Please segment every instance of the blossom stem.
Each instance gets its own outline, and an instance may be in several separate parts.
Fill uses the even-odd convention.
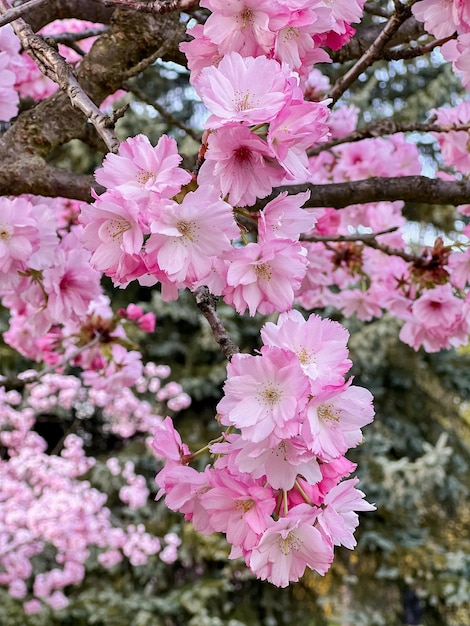
[[[313,502],[312,501],[308,496],[300,484],[297,479],[296,479],[294,484],[296,489],[297,489],[307,504],[313,506]]]

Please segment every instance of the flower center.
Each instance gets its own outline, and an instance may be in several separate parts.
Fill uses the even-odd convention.
[[[309,365],[313,362],[315,362],[315,357],[312,353],[308,352],[305,348],[302,348],[296,352],[296,354],[301,364],[301,365],[305,366]]]
[[[261,393],[261,399],[263,403],[272,406],[278,404],[281,399],[282,395],[282,391],[276,385],[272,384],[267,384],[263,389]]]
[[[5,224],[0,224],[0,239],[4,241],[9,241],[11,238],[11,227]]]
[[[235,109],[237,112],[244,111],[254,108],[257,104],[257,102],[253,101],[252,95],[249,91],[244,93],[240,92],[235,92]]]
[[[137,175],[137,182],[142,185],[146,184],[147,182],[153,178],[154,178],[154,174],[153,173],[148,171],[140,170]]]
[[[295,38],[299,38],[299,32],[297,28],[293,27],[289,27],[284,29],[283,28],[282,35],[284,41],[289,41]]]
[[[267,263],[260,263],[262,264],[255,265],[255,272],[257,276],[258,279],[261,279],[270,280],[272,276],[271,269],[270,265]]]
[[[124,220],[111,219],[107,221],[106,226],[106,232],[110,239],[117,240],[122,240],[123,235],[128,229],[130,231],[131,225],[128,221]]]
[[[244,30],[247,26],[252,24],[254,19],[254,13],[252,9],[246,6],[245,6],[243,10],[239,13],[237,17],[237,21],[241,22],[241,26]]]
[[[234,157],[237,161],[242,163],[251,161],[252,152],[250,148],[242,145],[242,146],[238,147],[234,152]]]
[[[254,502],[251,498],[246,500],[236,500],[235,503],[235,509],[236,511],[240,511],[244,513],[246,513],[253,508],[254,504]]]
[[[332,404],[323,404],[317,409],[318,413],[318,417],[323,420],[328,420],[338,422],[340,421],[339,413]]]
[[[198,228],[193,222],[189,222],[182,220],[177,223],[177,228],[180,233],[185,237],[192,241],[196,238]]]
[[[278,544],[281,552],[285,557],[289,554],[292,549],[298,551],[302,545],[303,542],[291,531],[290,531],[285,538],[279,535]]]

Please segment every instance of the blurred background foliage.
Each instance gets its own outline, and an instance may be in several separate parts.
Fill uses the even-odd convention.
[[[398,626],[404,623],[404,608],[419,604],[423,626],[470,626],[470,454],[470,348],[436,354],[416,353],[398,341],[398,323],[388,316],[370,323],[340,319],[351,331],[350,347],[356,384],[367,387],[374,394],[377,420],[365,429],[365,442],[348,455],[357,464],[361,488],[378,511],[361,515],[357,550],[339,549],[332,569],[324,578],[308,572],[300,582],[284,590],[255,580],[240,561],[227,561],[228,548],[221,536],[200,537],[178,516],[154,501],[154,476],[159,467],[138,439],[123,447],[118,440],[104,440],[99,416],[92,417],[88,428],[99,462],[86,478],[109,494],[109,507],[123,523],[142,523],[158,536],[174,531],[183,538],[177,562],[167,566],[156,556],[137,568],[125,562],[105,571],[92,554],[83,586],[67,590],[71,605],[62,611],[45,611],[37,616],[26,616],[19,602],[0,589],[0,626],[285,626]],[[143,345],[145,359],[170,365],[173,376],[193,398],[192,406],[177,416],[176,424],[193,451],[218,433],[213,410],[220,397],[226,365],[207,324],[198,311],[190,293],[183,293],[177,304],[163,302],[158,289],[144,289],[132,284],[125,290],[115,290],[105,282],[116,309],[132,301],[157,314],[157,330]],[[379,62],[362,75],[341,101],[361,108],[360,125],[391,115],[399,121],[425,121],[431,109],[462,96],[461,85],[436,54],[410,61]],[[187,167],[194,165],[202,111],[187,83],[187,69],[158,62],[128,84],[129,92],[123,99],[130,107],[117,126],[121,138],[145,132],[154,144],[163,132],[178,140]],[[146,507],[133,512],[119,503],[118,488],[103,469],[107,456],[135,462],[136,472],[146,476],[152,495]],[[259,328],[267,319],[239,317],[231,308],[221,305],[219,311],[232,339],[247,352],[259,346]],[[100,164],[103,154],[75,140],[52,156],[55,162],[88,173]],[[405,212],[418,226],[430,222],[451,235],[456,217],[452,207],[407,206]],[[12,373],[23,365],[5,344],[0,344],[0,355],[5,372]],[[436,160],[431,136],[421,135],[416,139],[423,148],[428,167]],[[53,439],[58,416],[47,416],[42,435]],[[332,79],[345,71],[334,63],[323,68]],[[185,132],[194,124],[195,132]]]

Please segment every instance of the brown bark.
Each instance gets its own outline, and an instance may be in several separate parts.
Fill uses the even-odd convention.
[[[47,158],[54,149],[75,138],[86,137],[89,132],[89,122],[81,111],[74,107],[66,93],[59,91],[21,114],[0,138],[0,189],[3,194],[18,195],[27,191],[53,197],[63,195],[74,198],[85,199],[90,197],[85,188],[92,179],[53,168],[47,164]],[[122,83],[142,68],[142,59],[151,58],[159,49],[162,56],[173,58],[178,54],[178,44],[184,32],[184,26],[180,24],[177,13],[158,16],[140,14],[122,10],[115,10],[109,30],[98,38],[91,50],[84,58],[77,72],[77,78],[81,87],[97,106],[108,96],[121,87]],[[64,0],[59,15],[69,15],[70,0]],[[29,23],[29,15],[24,16]]]

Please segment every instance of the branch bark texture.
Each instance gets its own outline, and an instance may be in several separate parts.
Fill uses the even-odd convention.
[[[37,103],[33,108],[23,112],[0,138],[0,192],[8,196],[34,192],[51,197],[63,195],[82,200],[90,200],[90,177],[85,177],[51,167],[47,162],[48,156],[58,147],[75,138],[81,139],[88,136],[90,124],[81,111],[77,110],[64,92],[60,91]],[[76,78],[83,93],[98,106],[109,95],[113,93],[135,72],[140,71],[142,59],[150,58],[159,50],[171,59],[179,55],[178,46],[184,32],[184,24],[180,23],[178,14],[172,13],[156,16],[115,9],[108,31],[99,37],[88,54],[83,59],[76,73]],[[64,11],[68,13],[70,0],[64,0]],[[71,184],[68,188],[63,184],[66,180]],[[24,20],[30,20],[27,13]]]
[[[375,177],[363,180],[319,185],[315,184],[296,186],[286,188],[289,193],[297,193],[301,191],[310,190],[311,194],[310,200],[306,203],[305,207],[325,207],[342,208],[350,205],[374,202],[402,200],[425,204],[446,205],[460,205],[470,203],[470,181],[445,181],[438,179],[433,179],[423,176],[406,176],[395,178],[389,178]]]

